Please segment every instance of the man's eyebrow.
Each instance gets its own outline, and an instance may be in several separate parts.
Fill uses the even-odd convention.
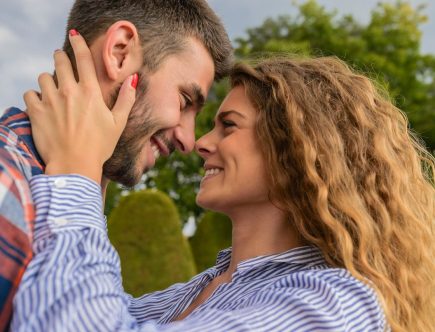
[[[239,112],[234,110],[227,110],[229,111],[224,111],[220,112],[217,116],[217,120],[222,121],[226,116],[230,114],[234,114],[244,119],[246,119],[246,116]]]
[[[189,88],[187,92],[191,95],[192,101],[192,102],[198,106],[198,108],[202,108],[204,106],[205,102],[205,97],[201,89],[197,84],[193,83],[192,83]]]

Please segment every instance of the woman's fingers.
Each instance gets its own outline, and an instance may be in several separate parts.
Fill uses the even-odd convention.
[[[39,75],[38,80],[39,85],[41,90],[41,93],[42,101],[47,102],[53,101],[54,96],[56,96],[57,90],[57,88],[54,82],[52,75],[48,73],[43,73]]]
[[[112,114],[114,118],[116,127],[118,132],[118,136],[120,136],[126,125],[128,118],[130,112],[134,104],[135,100],[136,89],[138,81],[138,74],[136,73],[127,78],[123,83],[119,92],[117,100],[112,110]]]
[[[78,74],[80,83],[84,83],[92,87],[99,87],[95,69],[91,53],[83,37],[73,30],[71,30],[69,36],[70,42],[72,46],[76,60]]]
[[[76,59],[79,82],[76,82],[71,64],[66,54],[62,51],[58,51],[54,55],[58,84],[57,88],[51,75],[47,73],[39,75],[39,84],[41,88],[41,101],[35,91],[28,91],[24,96],[32,125],[33,137],[39,153],[46,164],[48,174],[60,174],[74,170],[80,174],[90,177],[96,181],[100,181],[103,163],[111,156],[121,133],[125,126],[130,111],[134,103],[137,80],[137,75],[131,75],[123,84],[113,111],[109,110],[103,98],[96,75],[91,53],[82,36],[70,32],[70,39]]]
[[[42,102],[40,98],[40,93],[37,92],[33,90],[29,90],[24,93],[23,98],[26,105],[28,115],[29,115],[30,118],[36,110],[42,109]]]
[[[76,81],[70,60],[65,52],[61,50],[57,50],[54,54],[55,68],[57,78],[58,86],[61,89],[76,84]]]

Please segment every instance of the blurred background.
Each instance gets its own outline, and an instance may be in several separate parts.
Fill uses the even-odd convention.
[[[242,59],[276,52],[320,56],[334,55],[346,61],[353,67],[371,77],[389,92],[394,103],[408,115],[411,129],[419,135],[431,152],[435,152],[435,2],[427,0],[387,1],[366,0],[362,1],[334,0],[301,1],[281,0],[209,0],[210,4],[222,19],[233,42],[237,58]],[[202,161],[194,154],[187,156],[175,154],[168,158],[159,160],[157,167],[143,176],[143,182],[133,188],[123,188],[111,183],[107,196],[105,213],[109,216],[109,234],[114,244],[120,252],[126,289],[134,294],[163,288],[175,282],[184,280],[212,265],[219,250],[230,245],[231,229],[230,223],[224,216],[204,211],[195,205],[195,197],[202,174]],[[65,33],[65,23],[73,0],[17,0],[3,3],[0,17],[0,113],[9,106],[25,107],[21,95],[26,89],[37,89],[37,77],[40,72],[53,70],[52,52],[62,46]],[[213,116],[228,89],[227,82],[223,81],[214,85],[204,110],[198,118],[197,133],[198,137],[210,129]]]
[[[73,4],[73,0],[19,0],[9,1],[1,1],[2,9],[0,13],[0,72],[2,76],[0,83],[0,110],[13,105],[23,108],[22,93],[31,88],[37,89],[37,75],[42,72],[52,70],[52,52],[63,45],[65,33],[65,25],[69,10]],[[228,30],[230,37],[234,41],[238,38],[247,36],[246,29],[260,26],[266,18],[276,18],[280,15],[298,15],[298,3],[303,4],[303,0],[294,1],[290,0],[208,0],[210,6],[218,13]],[[324,7],[327,12],[337,12],[337,18],[346,15],[351,15],[359,24],[367,25],[371,20],[373,11],[380,0],[317,0],[318,4]],[[421,54],[435,54],[435,0],[411,0],[406,2],[416,10],[422,5],[427,6],[420,12],[428,18],[418,22],[418,28],[423,34],[418,38]],[[389,0],[384,3],[395,3]]]

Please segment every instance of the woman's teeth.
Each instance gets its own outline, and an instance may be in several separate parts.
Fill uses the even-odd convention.
[[[210,169],[206,170],[205,175],[206,176],[218,174],[221,170],[222,169],[212,168],[214,169]]]

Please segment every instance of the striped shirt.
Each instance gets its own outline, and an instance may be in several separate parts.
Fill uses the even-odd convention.
[[[35,216],[34,208],[29,187],[29,181],[35,175],[43,173],[43,167],[35,148],[31,134],[30,123],[26,114],[17,108],[11,108],[6,110],[0,120],[0,331],[7,330],[12,310],[12,300],[25,269],[32,256],[32,233]]]
[[[232,276],[231,282],[219,285],[210,297],[183,320],[173,322],[189,305],[211,280],[222,273],[228,268],[231,256],[231,248],[220,252],[215,266],[199,274],[186,283],[176,284],[163,291],[158,291],[135,298],[125,293],[122,286],[119,256],[109,241],[102,207],[100,185],[79,175],[57,176],[39,175],[31,179],[31,189],[37,212],[34,240],[34,258],[29,265],[15,299],[12,326],[13,331],[253,331],[383,331],[388,329],[382,308],[373,289],[352,277],[348,271],[329,267],[318,249],[310,246],[297,248],[278,254],[257,257],[241,262]]]

